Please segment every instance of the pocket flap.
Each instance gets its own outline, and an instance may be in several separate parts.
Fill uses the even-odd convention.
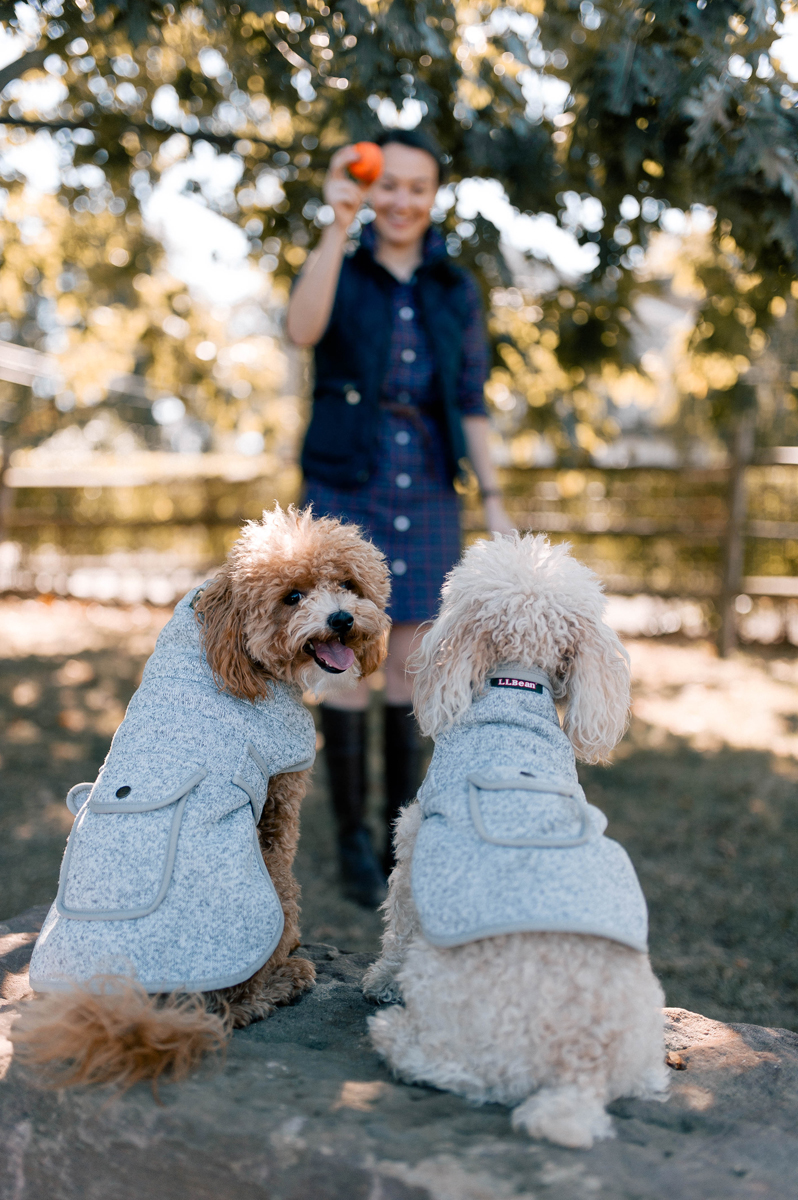
[[[131,770],[129,764],[112,762],[104,769],[78,814],[64,854],[55,907],[61,916],[79,920],[124,920],[148,915],[160,905],[170,885],[184,809],[190,792],[208,773],[203,763],[162,755],[142,756],[142,764]]]
[[[498,779],[476,773],[468,776],[470,812],[476,831],[483,840],[492,844],[511,847],[566,848],[582,845],[595,835],[583,791],[578,784],[522,773],[513,778]]]
[[[140,764],[113,762],[104,767],[93,788],[89,800],[90,811],[97,813],[135,813],[146,812],[174,804],[206,776],[208,770],[203,762],[181,758],[162,752],[146,754]]]

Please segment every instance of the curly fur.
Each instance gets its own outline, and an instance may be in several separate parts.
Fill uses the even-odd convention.
[[[629,700],[629,657],[616,634],[603,622],[604,599],[600,582],[593,572],[570,556],[569,544],[551,545],[545,535],[525,536],[516,533],[474,543],[448,576],[443,588],[440,612],[408,665],[415,678],[414,703],[421,730],[433,738],[470,706],[474,692],[481,688],[490,670],[502,662],[520,662],[543,669],[551,678],[557,699],[565,700],[564,727],[580,760],[591,763],[604,761],[627,727]]]
[[[513,1126],[568,1147],[588,1148],[595,1139],[613,1136],[605,1105],[621,1095],[663,1096],[668,1082],[664,1063],[662,993],[646,955],[605,939],[578,934],[520,933],[485,939],[446,949],[431,946],[423,937],[411,890],[411,859],[422,815],[417,802],[405,810],[395,830],[397,864],[390,878],[381,958],[365,973],[364,990],[372,999],[395,1003],[369,1019],[371,1040],[399,1077],[453,1091],[478,1102],[499,1102],[514,1106]],[[593,573],[569,556],[569,546],[550,546],[545,538],[514,534],[475,544],[450,574],[445,585],[441,608],[414,659],[416,713],[424,731],[434,736],[458,720],[492,669],[503,661],[538,667],[546,672],[566,705],[564,727],[581,759],[591,762],[605,760],[625,729],[629,704],[628,658],[616,635],[604,624],[601,587]]]
[[[389,576],[384,557],[355,527],[327,518],[315,520],[310,510],[274,508],[259,522],[248,522],[218,576],[200,594],[195,605],[206,655],[221,690],[238,699],[256,700],[268,696],[271,681],[296,682],[320,694],[352,685],[379,667],[387,648]],[[292,870],[299,832],[299,812],[310,770],[272,777],[258,828],[259,846],[285,915],[282,938],[268,962],[246,982],[219,991],[193,996],[150,997],[140,986],[123,979],[103,979],[69,993],[36,998],[15,1027],[14,1038],[22,1058],[39,1070],[42,1081],[55,1086],[110,1082],[126,1088],[141,1079],[182,1078],[206,1053],[223,1045],[233,1028],[246,1026],[296,998],[316,981],[313,963],[293,954],[299,945],[299,888]],[[329,637],[328,616],[345,608],[355,619],[345,643],[355,651],[355,663],[339,677],[324,672],[305,650],[308,640]],[[292,608],[283,599],[292,590],[302,591],[302,600]]]
[[[311,509],[283,511],[278,505],[259,522],[248,522],[228,556],[226,565],[195,602],[207,660],[221,688],[236,696],[254,701],[267,695],[270,679],[294,682],[319,695],[354,686],[359,678],[373,672],[385,658],[389,621],[384,612],[390,593],[389,573],[383,557],[356,526],[328,518],[313,519]],[[333,676],[321,670],[303,648],[312,637],[328,635],[327,617],[340,608],[350,612],[356,621],[346,644],[355,652],[356,665],[342,676]],[[286,606],[283,598],[294,589],[302,593],[302,601],[294,607]]]

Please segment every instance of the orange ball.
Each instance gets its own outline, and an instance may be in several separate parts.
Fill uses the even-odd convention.
[[[366,141],[355,144],[353,148],[359,153],[358,159],[348,164],[348,169],[351,176],[360,183],[370,187],[382,174],[384,163],[384,159],[382,149],[374,143]]]

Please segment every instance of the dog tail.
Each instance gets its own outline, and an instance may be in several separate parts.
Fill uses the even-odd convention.
[[[97,977],[90,986],[75,986],[67,993],[51,993],[38,996],[26,1004],[11,1034],[19,1060],[33,1068],[45,1086],[62,1088],[79,1084],[95,1085],[112,1083],[124,1090],[142,1080],[150,1081],[157,1096],[157,1083],[163,1078],[173,1082],[185,1078],[205,1055],[224,1048],[231,1032],[225,1018],[207,1011],[202,995],[151,996],[138,983],[117,977]]]

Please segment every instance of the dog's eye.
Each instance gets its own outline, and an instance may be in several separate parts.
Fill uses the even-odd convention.
[[[346,580],[340,585],[345,589],[351,592],[357,592],[357,587],[355,583],[351,580]]]
[[[284,596],[283,603],[289,606],[294,606],[298,604],[303,597],[303,593],[296,589],[294,589]]]

